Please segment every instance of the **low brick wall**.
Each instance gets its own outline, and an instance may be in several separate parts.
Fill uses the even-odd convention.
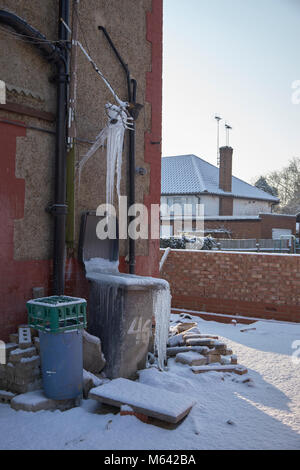
[[[300,322],[300,256],[296,255],[203,251],[171,250],[160,275],[170,283],[172,294],[172,307],[184,308],[193,310],[264,318]]]

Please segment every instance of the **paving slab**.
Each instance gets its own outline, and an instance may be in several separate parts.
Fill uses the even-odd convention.
[[[247,368],[241,365],[222,365],[218,366],[213,365],[210,365],[206,366],[196,366],[192,367],[192,371],[196,374],[215,371],[216,372],[225,372],[234,373],[239,375],[243,375],[247,373],[248,372]]]
[[[91,390],[88,397],[94,399],[103,403],[119,407],[123,405],[129,405],[136,412],[164,421],[171,423],[177,423],[187,415],[196,402],[186,395],[172,392],[137,382],[122,378],[118,378],[113,380],[109,383],[102,385]]]
[[[9,391],[4,390],[0,390],[0,403],[10,403],[12,399],[16,396],[16,394]]]
[[[205,338],[218,340],[219,337],[214,335],[209,335],[198,333],[189,332],[189,329],[187,332],[183,334],[183,337],[185,340],[190,339],[196,339],[200,338],[201,339],[205,339]]]
[[[185,323],[180,323],[176,325],[176,330],[177,328],[178,333],[182,333],[183,332],[191,329],[197,327],[197,323],[193,322],[183,322]]]
[[[204,355],[208,354],[209,350],[209,348],[205,346],[180,346],[176,347],[168,347],[167,350],[167,357],[173,357],[177,355],[179,353],[186,352],[190,352],[192,351],[197,352]]]
[[[190,366],[198,366],[207,364],[207,357],[193,351],[189,352],[185,352],[177,354],[176,357],[175,361],[180,363],[189,365]]]
[[[190,338],[186,340],[186,344],[189,346],[208,346],[213,347],[215,343],[215,340],[210,338],[205,337],[207,338]]]
[[[35,356],[37,352],[35,346],[30,347],[25,349],[18,348],[14,349],[10,352],[9,359],[10,362],[15,363],[20,362],[22,358]]]
[[[62,411],[69,409],[75,406],[75,400],[55,400],[45,397],[43,390],[37,390],[33,391],[19,395],[18,395],[11,400],[11,408],[17,411],[20,410],[31,412],[35,412],[43,410],[54,410],[58,409]]]

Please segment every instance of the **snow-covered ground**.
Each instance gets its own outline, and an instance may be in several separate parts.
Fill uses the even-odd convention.
[[[83,401],[81,407],[64,412],[43,411],[32,413],[12,410],[9,405],[0,404],[0,449],[81,449],[130,450],[145,449],[149,450],[162,449],[174,450],[217,449],[300,449],[300,359],[292,354],[298,351],[292,345],[300,347],[300,325],[277,323],[258,322],[249,326],[209,322],[193,317],[194,321],[198,322],[201,332],[219,335],[238,356],[238,362],[248,367],[249,373],[242,376],[213,372],[195,375],[188,366],[177,363],[171,358],[168,363],[169,371],[161,372],[152,367],[141,372],[140,382],[168,390],[188,394],[198,402],[184,421],[175,429],[167,429],[143,423],[133,416],[120,416],[120,414],[97,414],[100,405],[92,400]],[[241,329],[255,327],[255,331],[240,332]],[[172,321],[179,320],[179,315],[172,315]],[[251,382],[243,383],[245,378],[250,378]]]

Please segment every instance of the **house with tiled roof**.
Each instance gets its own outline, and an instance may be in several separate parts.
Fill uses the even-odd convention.
[[[185,208],[184,217],[191,220],[191,230],[195,229],[197,220],[204,218],[205,228],[205,234],[209,233],[214,236],[236,238],[278,238],[282,235],[295,234],[295,217],[276,214],[273,209],[280,202],[278,198],[232,175],[232,162],[233,148],[224,146],[220,150],[220,167],[215,166],[195,155],[181,155],[162,158],[161,189],[161,232],[162,236],[174,235],[174,220],[179,217]]]

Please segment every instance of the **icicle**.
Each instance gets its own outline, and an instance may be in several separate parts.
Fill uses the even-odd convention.
[[[104,145],[104,144],[107,139],[107,167],[106,190],[106,204],[113,204],[114,187],[115,173],[117,173],[117,182],[116,184],[118,197],[120,194],[120,185],[121,177],[122,157],[125,129],[131,124],[127,122],[129,118],[124,110],[118,106],[107,103],[106,108],[109,120],[106,126],[97,136],[95,142],[78,164],[79,176],[79,186],[82,169],[91,156],[92,157],[97,150]]]
[[[96,137],[96,139],[93,145],[80,161],[77,166],[78,168],[79,185],[80,187],[80,183],[82,170],[84,166],[89,159],[98,149],[104,145],[106,138],[107,140],[108,131],[108,127],[105,127]]]
[[[171,296],[169,287],[164,287],[166,288],[154,291],[153,306],[155,318],[155,347],[158,358],[158,366],[161,371],[165,370],[164,369],[164,365],[166,358],[166,351],[168,338],[170,317],[171,307]]]

